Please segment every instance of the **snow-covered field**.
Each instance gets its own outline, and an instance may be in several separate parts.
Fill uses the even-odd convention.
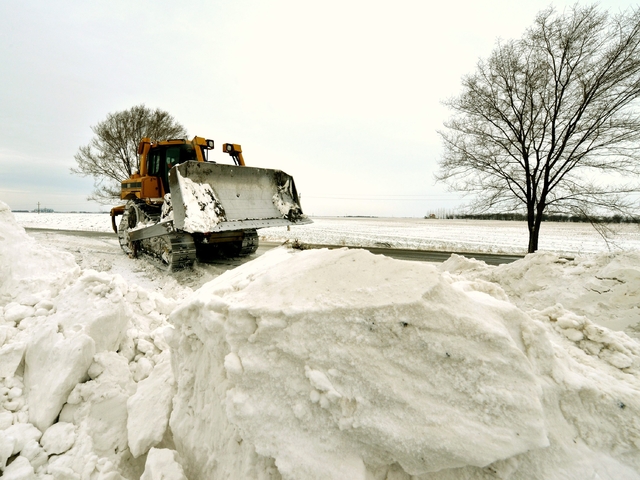
[[[303,243],[376,247],[389,247],[426,250],[525,254],[528,241],[526,224],[522,222],[454,220],[402,218],[314,218],[314,224],[292,227],[288,232],[286,227],[259,229],[260,238],[270,241],[280,241],[297,239]],[[590,224],[549,222],[543,224],[540,242],[540,251],[553,252],[571,256],[581,254],[640,249],[640,225],[610,225],[610,238],[605,242]],[[107,214],[15,213],[16,221],[26,227],[111,232],[111,219]]]
[[[138,284],[135,276],[79,267],[75,256],[25,234],[22,226],[72,229],[61,213],[56,223],[47,225],[33,214],[13,214],[0,202],[0,469],[6,479],[359,479],[363,480],[598,479],[639,479],[640,475],[640,261],[637,230],[626,226],[612,251],[583,225],[548,225],[546,251],[497,268],[456,255],[441,265],[396,260],[359,250],[293,250],[281,246],[191,289],[185,276],[157,272],[158,282]],[[387,245],[473,251],[473,241],[484,251],[519,252],[522,224],[482,224],[429,220],[318,219],[308,227],[263,231],[263,238],[283,240],[288,235],[308,243]],[[91,215],[81,229],[110,230],[108,215]],[[569,262],[559,254],[577,256]]]

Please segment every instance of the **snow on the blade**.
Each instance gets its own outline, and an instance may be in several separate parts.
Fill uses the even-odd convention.
[[[283,217],[283,218],[287,218],[292,221],[303,217],[299,204],[293,199],[292,190],[291,178],[288,178],[283,185],[278,186],[277,192],[272,196],[272,201]]]
[[[183,231],[192,232],[212,232],[219,223],[225,220],[225,214],[222,206],[216,197],[215,193],[210,185],[206,183],[197,183],[186,177],[184,177],[177,171],[184,207],[185,215]]]
[[[297,251],[279,248],[224,274],[178,303],[165,290],[149,291],[116,275],[80,269],[69,255],[36,244],[15,221],[5,204],[0,203],[0,473],[3,479],[93,479],[97,480],[214,478],[237,479],[437,479],[640,479],[640,345],[632,336],[637,328],[640,256],[632,252],[567,259],[552,254],[536,254],[509,265],[494,267],[456,255],[440,266],[399,261],[357,250]]]

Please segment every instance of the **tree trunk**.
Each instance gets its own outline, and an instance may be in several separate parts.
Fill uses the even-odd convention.
[[[540,229],[542,222],[542,215],[544,208],[539,208],[535,211],[528,211],[528,226],[529,234],[528,253],[535,253],[538,249],[538,245]]]
[[[534,253],[538,248],[539,231],[539,227],[537,227],[534,225],[529,227],[529,234],[528,253]]]

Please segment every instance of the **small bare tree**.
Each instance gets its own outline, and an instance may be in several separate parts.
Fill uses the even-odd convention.
[[[488,60],[479,62],[476,72],[463,78],[461,95],[444,103],[455,113],[445,124],[446,130],[440,133],[444,143],[444,151],[436,178],[447,183],[451,188],[472,195],[475,211],[526,211],[529,233],[528,253],[538,250],[540,227],[545,213],[565,213],[586,215],[606,211],[628,213],[633,206],[629,193],[638,190],[636,179],[639,172],[638,151],[640,136],[640,117],[635,108],[640,92],[640,10],[634,9],[613,17],[594,6],[581,7],[576,5],[562,15],[550,7],[538,14],[532,27],[518,40],[498,43]]]
[[[108,114],[106,119],[91,128],[95,135],[88,145],[80,147],[75,156],[77,167],[71,169],[72,173],[94,177],[94,192],[87,198],[102,203],[110,203],[120,195],[120,182],[139,169],[139,160],[137,151],[140,140],[145,137],[160,141],[172,138],[183,138],[187,132],[168,112],[158,109],[152,110],[143,105],[137,105],[128,110]]]

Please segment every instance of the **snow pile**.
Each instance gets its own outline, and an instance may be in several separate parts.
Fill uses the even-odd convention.
[[[0,202],[0,452],[2,479],[180,480],[203,478],[256,479],[538,479],[636,479],[640,477],[640,344],[626,334],[601,326],[612,320],[631,329],[637,309],[640,257],[631,253],[566,261],[554,255],[532,255],[514,264],[497,267],[455,256],[442,265],[398,261],[359,250],[296,251],[279,248],[220,276],[180,302],[169,297],[170,292],[146,290],[115,275],[78,268],[69,256],[36,245],[14,221],[6,206]]]
[[[0,201],[0,304],[7,308],[6,304],[12,300],[20,303],[8,306],[10,320],[18,321],[35,312],[34,306],[41,300],[33,296],[31,292],[40,292],[45,301],[54,296],[67,285],[69,278],[78,274],[79,270],[71,254],[44,250],[38,246],[33,238],[26,235],[22,227],[18,226],[8,206]]]
[[[178,450],[185,455],[187,475],[193,478],[261,478],[274,467],[285,479],[446,478],[485,478],[491,472],[503,478],[638,478],[640,467],[640,428],[635,420],[640,406],[640,345],[622,333],[612,332],[560,307],[526,313],[509,302],[504,290],[494,283],[445,273],[428,264],[398,261],[356,250],[292,252],[278,249],[209,282],[169,317],[180,331],[171,341],[178,388],[170,423]]]
[[[173,301],[124,282],[121,277],[89,270],[81,271],[69,256],[37,246],[13,220],[5,205],[0,202],[0,250],[4,275],[0,308],[0,470],[6,479],[102,479],[139,478],[145,468],[146,452],[153,447],[162,447],[171,408],[174,384],[168,348],[163,333],[167,327],[166,316],[176,305]],[[166,455],[156,455],[158,461],[167,463]]]
[[[542,253],[526,256],[523,260],[509,264],[504,264],[496,267],[455,255],[439,267],[441,270],[461,274],[466,278],[482,279],[500,285],[505,291],[511,301],[523,310],[542,309],[559,304],[580,315],[585,315],[599,324],[615,330],[624,330],[631,336],[640,336],[640,252],[634,251],[615,254],[601,254],[569,260],[552,253]]]

